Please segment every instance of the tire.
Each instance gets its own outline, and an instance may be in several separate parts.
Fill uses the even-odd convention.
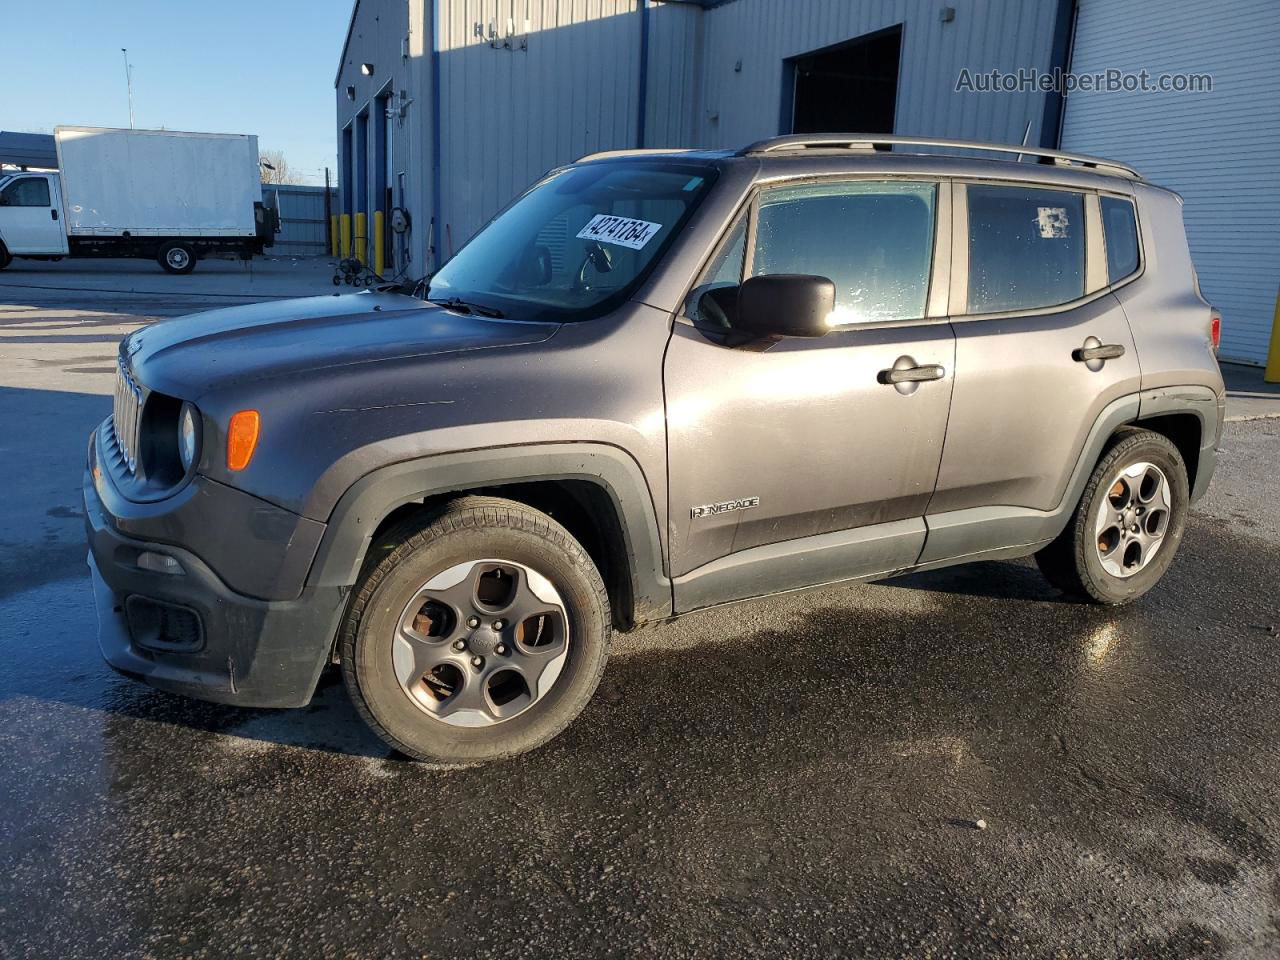
[[[157,256],[157,261],[166,272],[177,275],[189,274],[194,270],[197,259],[195,250],[190,244],[179,241],[174,241],[161,246]]]
[[[9,266],[13,259],[4,244],[0,241],[0,270],[2,270]]]
[[[1150,431],[1130,428],[1115,435],[1093,472],[1065,530],[1051,543],[1036,554],[1037,564],[1050,583],[1071,596],[1103,605],[1119,605],[1137,599],[1154,587],[1171,565],[1184,534],[1189,505],[1189,485],[1185,463],[1178,449],[1166,437]],[[1143,500],[1144,490],[1153,490],[1150,501]]]
[[[584,708],[596,689],[606,661],[611,632],[609,602],[602,579],[589,555],[564,527],[545,514],[510,500],[465,496],[391,531],[370,553],[379,560],[367,565],[338,640],[345,683],[359,714],[394,749],[419,760],[465,763],[502,759],[533,749],[558,735]],[[509,583],[511,601],[489,589],[482,604],[480,583]],[[514,622],[540,603],[552,612],[523,620],[523,630]],[[504,609],[515,611],[511,624],[501,620]]]

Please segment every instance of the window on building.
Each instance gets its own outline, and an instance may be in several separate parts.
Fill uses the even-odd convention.
[[[1139,266],[1140,258],[1136,219],[1133,205],[1130,201],[1116,197],[1102,196],[1100,200],[1107,256],[1108,283],[1115,283],[1136,272]]]
[[[1085,228],[1083,195],[1072,192],[970,184],[967,188],[969,227],[969,275],[968,312],[972,314],[1044,308],[1069,302],[1083,296],[1085,268]]]
[[[51,207],[51,202],[48,181],[42,177],[28,177],[15,180],[6,187],[0,195],[8,206],[39,207]]]
[[[933,246],[936,185],[931,183],[857,181],[784,187],[766,191],[760,199],[751,275],[798,273],[829,277],[836,286],[836,306],[832,326],[920,318],[925,314]]]

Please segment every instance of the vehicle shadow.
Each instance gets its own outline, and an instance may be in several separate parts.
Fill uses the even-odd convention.
[[[1062,593],[1050,584],[1040,572],[1032,558],[1015,560],[976,562],[940,569],[909,574],[877,582],[883,586],[986,598],[1077,605],[1079,601]]]

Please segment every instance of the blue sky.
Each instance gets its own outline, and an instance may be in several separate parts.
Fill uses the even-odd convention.
[[[167,0],[49,0],[35,5],[19,5],[27,29],[0,30],[0,73],[4,78],[0,109],[0,129],[50,133],[56,125],[128,126],[128,107],[122,47],[128,47],[133,70],[135,122],[137,127],[256,134],[261,150],[282,149],[292,169],[312,183],[322,182],[322,167],[335,164],[335,111],[333,80],[353,0]]]

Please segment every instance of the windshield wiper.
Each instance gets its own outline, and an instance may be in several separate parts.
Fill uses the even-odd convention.
[[[473,302],[469,302],[457,297],[448,297],[450,298],[434,299],[428,298],[428,302],[459,312],[482,316],[495,319],[502,319],[506,316],[501,310]]]

